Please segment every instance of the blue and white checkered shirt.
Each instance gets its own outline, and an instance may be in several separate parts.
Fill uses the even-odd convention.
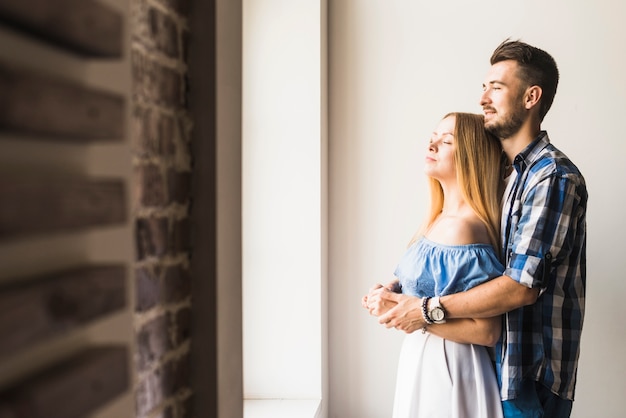
[[[516,175],[508,196],[504,195],[503,216],[503,254],[505,258],[505,275],[526,286],[540,289],[540,295],[535,304],[521,308],[505,314],[502,336],[495,349],[496,366],[503,400],[513,399],[518,396],[522,379],[527,378],[537,380],[563,398],[573,400],[575,387],[585,303],[586,271],[586,222],[587,192],[583,176],[572,162],[549,142],[547,133],[542,131],[536,140],[517,155],[513,163]]]

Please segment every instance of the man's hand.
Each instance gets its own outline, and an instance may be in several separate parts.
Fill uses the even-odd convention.
[[[389,328],[395,328],[408,334],[423,328],[426,324],[422,314],[421,299],[417,297],[394,293],[389,291],[378,293],[381,303],[385,306],[393,305],[385,313],[379,316],[379,322]]]

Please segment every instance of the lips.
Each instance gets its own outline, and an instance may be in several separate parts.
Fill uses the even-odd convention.
[[[488,107],[484,107],[483,110],[485,116],[490,115],[492,115],[496,113],[495,109],[493,108]]]

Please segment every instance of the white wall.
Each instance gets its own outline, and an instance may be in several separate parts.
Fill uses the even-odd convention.
[[[587,179],[590,198],[588,217],[588,300],[579,371],[579,383],[572,417],[623,417],[621,400],[626,393],[626,359],[623,354],[626,331],[625,281],[619,263],[626,222],[622,214],[626,201],[623,191],[626,169],[623,160],[626,148],[621,120],[626,109],[626,52],[622,44],[626,31],[622,21],[626,13],[626,4],[609,0],[499,2],[494,0],[425,2],[393,0],[348,0],[329,3],[329,117],[330,251],[329,256],[330,418],[378,418],[390,416],[398,352],[402,337],[399,332],[383,328],[360,307],[360,298],[373,283],[389,281],[400,254],[424,215],[426,192],[421,170],[426,138],[446,111],[480,111],[478,100],[492,50],[506,37],[518,38],[549,51],[560,65],[561,83],[552,109],[544,122],[553,142],[575,161]]]

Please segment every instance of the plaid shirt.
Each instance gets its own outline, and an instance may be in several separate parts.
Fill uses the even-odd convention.
[[[522,379],[531,378],[540,382],[563,398],[573,400],[585,303],[586,269],[586,220],[587,192],[584,178],[574,164],[549,142],[547,133],[542,131],[536,140],[517,155],[513,163],[517,175],[503,206],[503,254],[505,258],[505,275],[528,287],[541,289],[536,303],[505,314],[502,336],[495,349],[496,366],[503,401],[518,397]]]

